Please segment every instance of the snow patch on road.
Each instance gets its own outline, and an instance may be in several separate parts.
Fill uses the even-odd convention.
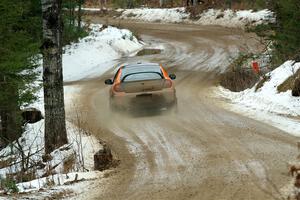
[[[299,127],[300,119],[299,120],[300,112],[300,97],[293,97],[290,90],[280,93],[277,91],[277,87],[296,72],[300,67],[300,63],[295,64],[291,61],[288,61],[282,65],[266,75],[270,77],[270,80],[265,82],[263,86],[255,92],[256,85],[252,88],[245,90],[241,92],[232,92],[219,86],[215,93],[220,96],[229,100],[231,105],[229,106],[233,111],[240,112],[246,115],[256,119],[261,120],[272,125],[293,135],[300,136],[300,125]]]

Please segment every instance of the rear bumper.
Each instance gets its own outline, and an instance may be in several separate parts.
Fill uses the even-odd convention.
[[[150,92],[142,93],[128,93],[120,95],[117,95],[111,96],[110,101],[110,106],[115,108],[117,109],[121,109],[128,110],[126,109],[145,108],[159,108],[170,107],[177,103],[176,92],[174,89],[164,89],[166,90]]]

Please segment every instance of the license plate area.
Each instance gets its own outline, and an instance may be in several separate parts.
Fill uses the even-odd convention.
[[[150,93],[147,93],[143,94],[137,95],[135,96],[139,99],[143,98],[142,99],[148,98],[152,98],[152,94]]]

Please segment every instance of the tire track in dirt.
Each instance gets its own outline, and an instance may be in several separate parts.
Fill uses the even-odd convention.
[[[258,49],[256,41],[251,34],[245,34],[238,30],[207,26],[147,24],[128,22],[122,22],[122,25],[140,32],[144,40],[154,46],[164,46],[165,50],[159,55],[149,55],[119,59],[120,63],[141,61],[166,63],[170,72],[175,72],[178,77],[176,84],[179,110],[178,114],[173,114],[141,111],[138,115],[111,114],[108,108],[108,89],[101,85],[104,80],[112,75],[112,70],[95,80],[77,82],[82,86],[78,107],[86,112],[87,127],[96,135],[108,142],[121,160],[120,166],[116,169],[117,173],[111,177],[105,191],[94,191],[84,197],[90,199],[240,199],[271,199],[277,194],[276,187],[279,187],[289,178],[283,174],[286,166],[284,160],[295,156],[296,148],[294,144],[295,138],[279,130],[267,125],[230,112],[220,107],[219,102],[210,95],[210,88],[215,85],[219,72],[225,69],[229,59],[239,49]],[[93,21],[99,22],[102,20],[94,17]],[[98,132],[99,128],[106,129],[107,131]],[[71,109],[68,116],[72,116]]]

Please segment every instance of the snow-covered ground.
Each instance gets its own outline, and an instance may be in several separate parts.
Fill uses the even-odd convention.
[[[187,13],[183,7],[178,8],[163,9],[157,8],[146,8],[126,9],[125,10],[121,9],[117,10],[123,13],[120,17],[122,19],[132,19],[150,22],[154,22],[173,23],[178,23],[183,22],[189,18],[190,14]]]
[[[142,48],[143,46],[137,39],[133,34],[133,33],[126,29],[119,29],[115,27],[110,26],[101,31],[102,25],[95,25],[91,25],[91,31],[90,35],[82,39],[77,43],[69,45],[64,48],[63,63],[63,69],[64,81],[73,81],[78,80],[84,78],[88,78],[95,77],[99,76],[112,67],[116,64],[116,60],[125,55],[129,55],[136,52]]]
[[[230,100],[229,108],[234,111],[238,112],[255,119],[263,121],[291,134],[298,136],[300,136],[300,97],[293,97],[290,90],[284,92],[278,93],[277,87],[300,68],[300,63],[295,63],[291,61],[288,61],[282,65],[266,75],[270,77],[270,80],[266,81],[262,87],[255,92],[255,85],[253,88],[245,90],[241,92],[232,92],[219,86],[216,90],[216,94],[229,100]]]
[[[42,163],[47,166],[44,168],[35,168],[35,177],[43,177],[47,170],[53,167],[51,171],[55,174],[62,174],[64,171],[64,162],[68,159],[74,159],[73,173],[81,172],[81,176],[84,176],[84,171],[92,171],[94,166],[93,161],[93,156],[95,153],[103,148],[98,139],[80,129],[69,122],[67,122],[67,130],[69,143],[54,151],[50,154],[52,158],[50,161]],[[36,163],[41,162],[42,155],[44,154],[44,120],[41,120],[40,122],[26,126],[26,130],[19,140],[26,156],[33,154],[30,158],[30,165]],[[40,189],[45,187],[44,179],[47,178],[52,180],[52,176],[41,178],[25,183],[20,183],[16,185],[19,187],[20,192],[27,192]],[[10,147],[6,148],[1,151],[1,156],[10,155],[14,155],[16,158],[16,163],[21,161],[21,157],[18,157],[21,153],[17,147],[16,143],[14,143],[15,147]],[[11,174],[20,171],[20,165],[14,164],[15,165],[0,169],[1,178],[6,178],[6,174]],[[88,172],[85,176],[91,176]]]
[[[273,13],[269,10],[266,9],[264,10],[257,11],[255,12],[251,10],[247,10],[233,11],[229,9],[225,10],[225,11],[214,9],[210,9],[199,15],[200,18],[195,23],[203,25],[218,25],[228,27],[235,27],[242,28],[251,25],[257,25],[265,23],[274,22],[274,17]]]
[[[35,154],[31,156],[29,167],[34,163],[39,162],[47,167],[35,169],[36,180],[16,184],[20,192],[29,192],[56,187],[55,191],[65,190],[68,183],[73,181],[77,175],[77,181],[94,179],[103,176],[104,173],[93,171],[94,162],[93,157],[96,152],[103,148],[98,139],[76,126],[71,122],[67,121],[67,130],[69,143],[51,153],[52,160],[45,162],[41,162],[44,151],[44,120],[34,124],[27,124],[26,130],[18,141],[24,151],[25,155]],[[132,55],[140,50],[143,46],[129,30],[116,28],[110,26],[105,28],[100,25],[90,25],[91,30],[89,36],[80,39],[78,43],[74,43],[65,47],[63,57],[63,69],[64,81],[76,81],[81,79],[95,77],[99,76],[115,66],[117,60],[123,56]],[[0,169],[0,176],[1,180],[6,178],[6,175],[20,171],[21,152],[16,142],[12,144],[15,144],[0,151],[0,156],[9,156],[5,159],[15,157],[15,162],[13,165]],[[79,89],[75,86],[65,86],[65,102],[66,106],[72,106],[71,99],[75,96]],[[43,113],[43,90],[38,92],[39,100],[31,106],[40,109]],[[66,174],[64,162],[69,159],[74,160],[72,170]],[[76,184],[68,185],[68,189],[73,193],[79,193],[84,188],[76,187]],[[45,173],[50,170],[56,175],[45,176]],[[47,192],[45,192],[44,196],[47,196]]]
[[[150,22],[173,23],[189,23],[205,25],[216,25],[228,27],[232,27],[243,28],[250,25],[256,25],[265,23],[274,22],[274,16],[272,12],[266,9],[258,11],[248,10],[235,11],[228,9],[227,10],[211,9],[205,11],[198,16],[199,20],[194,20],[190,19],[190,15],[183,6],[178,8],[165,9],[155,8],[147,8],[125,9],[120,9],[117,11],[122,12],[120,19],[131,19],[145,21]]]
[[[17,143],[4,149],[0,153],[1,156],[8,156],[7,159],[11,158],[15,159],[11,166],[0,169],[0,175],[1,179],[5,180],[7,175],[19,172],[21,167],[22,153],[26,156],[31,155],[29,161],[29,168],[28,172],[34,171],[36,179],[31,181],[18,183],[16,185],[20,193],[36,192],[42,189],[45,191],[43,196],[47,196],[46,190],[55,186],[57,191],[63,191],[68,183],[90,180],[103,176],[104,172],[97,172],[93,171],[94,162],[93,157],[95,153],[103,148],[98,139],[88,133],[85,132],[70,122],[67,122],[67,130],[69,143],[54,151],[50,155],[52,160],[46,161],[42,161],[42,157],[44,154],[44,120],[41,120],[40,122],[26,126],[26,130],[19,140],[20,145],[22,146],[23,152],[21,152]],[[76,183],[67,187],[73,193],[72,188],[76,188]],[[66,165],[64,164],[69,162],[70,166],[66,172]],[[8,190],[0,190],[0,194],[4,192],[11,192]],[[80,191],[77,187],[77,192],[81,192]],[[28,162],[26,158],[24,162]],[[52,194],[49,192],[48,196]]]

